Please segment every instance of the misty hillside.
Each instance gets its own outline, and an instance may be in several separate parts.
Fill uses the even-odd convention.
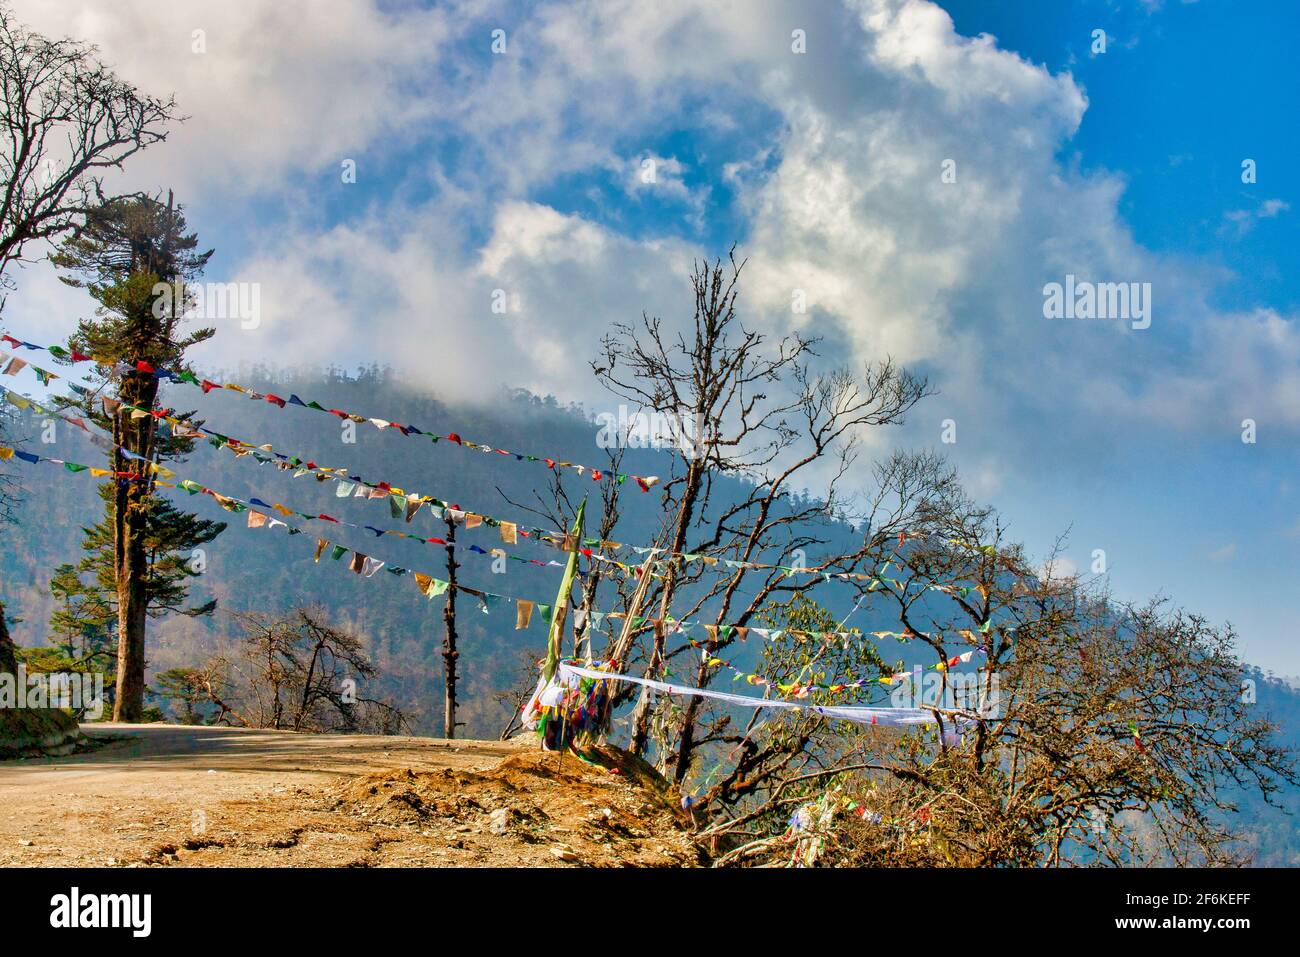
[[[318,521],[291,519],[305,534],[246,528],[246,515],[225,513],[210,497],[172,490],[171,499],[204,518],[226,520],[231,526],[207,550],[207,571],[192,592],[194,603],[215,597],[219,612],[209,619],[172,618],[152,625],[150,672],[199,663],[230,630],[228,611],[283,611],[306,603],[323,602],[338,621],[368,637],[385,686],[417,732],[430,733],[441,728],[442,602],[419,595],[410,577],[349,575],[343,565],[312,561],[317,535],[397,565],[445,578],[443,548]],[[184,385],[169,387],[162,401],[184,413],[194,408],[210,429],[360,475],[484,513],[555,532],[558,526],[527,509],[545,506],[547,467],[362,424],[354,428],[355,444],[344,443],[342,423],[334,416],[294,407],[282,409],[226,391],[208,395]],[[581,411],[525,395],[502,395],[488,407],[448,407],[433,399],[415,396],[381,370],[313,375],[256,371],[231,378],[247,386],[380,417],[525,453],[601,467],[608,464],[596,441],[598,425]],[[6,534],[12,545],[0,560],[15,638],[20,644],[42,644],[53,603],[47,586],[53,567],[79,559],[80,526],[98,521],[101,506],[88,473],[65,474],[50,465],[10,467],[26,491],[17,526]],[[338,499],[335,482],[317,482],[200,442],[176,474],[225,494],[376,527],[441,537],[447,528],[425,508],[407,525],[391,516],[387,500]],[[502,606],[486,615],[471,598],[460,602],[461,717],[469,734],[492,737],[504,725],[509,709],[492,699],[492,693],[530,684],[545,638],[539,619],[526,631],[515,631],[514,607]],[[460,548],[460,583],[492,592],[550,603],[556,594],[556,569],[511,561],[495,572],[491,557]],[[102,463],[105,454],[75,428],[58,422],[54,446],[41,445],[41,420],[27,415],[11,424],[12,439],[43,454],[92,465]],[[615,540],[648,545],[661,533],[659,490],[644,493],[631,481],[624,483]],[[676,464],[673,454],[629,448],[620,469],[626,473],[669,477]],[[563,481],[573,501],[589,494],[589,536],[599,518],[599,485],[569,472]],[[496,529],[458,530],[458,542],[488,550],[503,546]],[[544,562],[563,557],[555,549],[520,538],[510,553]],[[844,615],[852,606],[830,586],[818,595],[832,609]],[[870,610],[860,610],[850,623],[864,628],[874,621]],[[846,526],[826,530],[830,537],[851,540],[854,530]],[[612,589],[603,585],[604,609],[615,610]],[[774,553],[763,560],[790,560]]]
[[[325,605],[337,622],[364,635],[380,675],[364,695],[394,700],[416,734],[440,734],[442,714],[442,600],[422,597],[409,577],[351,575],[342,564],[312,561],[317,535],[401,566],[445,578],[444,549],[413,541],[292,517],[304,535],[245,527],[246,515],[224,513],[210,497],[174,490],[172,500],[205,518],[227,520],[231,526],[208,549],[206,571],[192,594],[194,604],[215,597],[219,611],[207,619],[173,617],[151,625],[149,672],[199,664],[231,643],[231,611],[283,611],[311,602]],[[520,506],[540,506],[533,491],[546,485],[546,466],[359,424],[353,444],[346,444],[340,420],[323,413],[250,401],[229,391],[205,395],[189,386],[169,386],[163,400],[183,413],[195,408],[210,429],[329,466],[345,466],[370,482],[382,481],[484,513],[555,531],[557,526]],[[382,371],[371,369],[355,375],[245,371],[231,379],[254,388],[384,418],[529,454],[603,467],[608,463],[595,441],[598,426],[587,412],[526,395],[505,395],[482,407],[450,406],[415,393]],[[98,520],[101,506],[89,474],[67,474],[50,465],[8,464],[25,491],[17,525],[5,529],[0,573],[15,640],[28,647],[44,644],[52,601],[47,583],[56,565],[79,560],[80,527]],[[506,725],[513,705],[501,693],[532,687],[545,632],[536,617],[528,630],[516,631],[512,605],[484,612],[468,596],[460,601],[460,711],[466,737],[494,738]],[[408,526],[391,516],[387,501],[337,498],[334,482],[318,482],[200,442],[186,462],[173,465],[178,475],[227,494],[373,526],[441,536],[446,527],[425,509]],[[460,580],[468,586],[549,603],[554,599],[557,569],[507,561],[504,573],[493,573],[491,557],[462,550]],[[1300,864],[1300,844],[1295,821],[1251,797],[1242,810],[1247,844],[1260,863]],[[75,429],[59,422],[53,447],[41,445],[41,421],[28,415],[10,423],[12,441],[51,457],[101,465],[105,454]],[[659,492],[643,493],[630,481],[623,486],[621,521],[612,537],[622,542],[649,545],[660,531]],[[1300,695],[1291,686],[1256,672],[1260,702],[1283,726],[1283,738],[1300,746]],[[675,457],[667,453],[630,448],[620,468],[629,474],[671,476]],[[849,622],[864,629],[889,627],[888,609],[863,606]],[[502,545],[496,530],[458,530],[458,541],[488,550]],[[600,502],[596,483],[568,474],[564,483],[574,501],[587,492],[594,507]],[[521,538],[510,553],[547,562],[560,553]],[[819,588],[817,597],[841,618],[852,608],[846,593]],[[825,530],[832,539],[851,540],[856,530],[844,525]],[[905,660],[908,652],[896,646],[882,648],[886,660]],[[613,591],[603,585],[602,608],[614,611]],[[738,479],[717,500],[740,493]],[[738,659],[754,653],[741,647]]]

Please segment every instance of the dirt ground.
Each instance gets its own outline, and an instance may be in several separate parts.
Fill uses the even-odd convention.
[[[82,728],[95,740],[93,749],[66,757],[0,761],[0,866],[454,866],[696,866],[706,861],[689,837],[675,793],[642,762],[612,748],[601,753],[602,767],[538,751],[534,742],[449,741],[423,738],[320,735],[167,725],[123,726],[96,724]]]

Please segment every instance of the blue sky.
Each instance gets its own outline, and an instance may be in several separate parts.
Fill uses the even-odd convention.
[[[962,34],[991,33],[1006,47],[1053,70],[1070,70],[1089,95],[1090,109],[1062,155],[1085,170],[1110,169],[1124,176],[1126,188],[1120,207],[1137,240],[1151,249],[1199,256],[1233,271],[1236,281],[1224,284],[1215,300],[1226,306],[1248,307],[1262,300],[1294,312],[1300,299],[1300,247],[1294,242],[1295,220],[1282,216],[1254,222],[1245,234],[1223,221],[1226,214],[1255,210],[1260,202],[1278,198],[1297,208],[1295,175],[1300,146],[1300,125],[1292,120],[1300,99],[1300,74],[1289,38],[1300,32],[1300,6],[1283,0],[1233,3],[1226,0],[1168,1],[1152,6],[1095,0],[1047,7],[1029,0],[942,2]],[[1240,182],[1240,162],[1248,157],[1258,161],[1258,182],[1251,187]],[[1110,39],[1105,55],[1090,54],[1093,29],[1105,29]]]
[[[1031,0],[985,3],[943,2],[959,33],[994,35],[1002,45],[1053,70],[1069,70],[1089,96],[1089,108],[1079,129],[1062,151],[1062,162],[1120,174],[1126,184],[1119,208],[1136,240],[1149,249],[1188,258],[1231,275],[1213,289],[1212,302],[1224,309],[1248,309],[1268,303],[1294,319],[1300,299],[1300,255],[1294,212],[1300,208],[1296,187],[1300,126],[1293,118],[1300,103],[1300,74],[1289,38],[1300,34],[1300,6],[1287,2],[1122,4],[1097,0],[1048,8]],[[1119,583],[1143,592],[1162,592],[1190,606],[1232,621],[1243,633],[1243,646],[1284,672],[1296,674],[1295,626],[1284,608],[1300,565],[1300,511],[1291,482],[1299,460],[1294,432],[1265,447],[1172,441],[1153,447],[1135,447],[1096,481],[1078,483],[1035,502],[1040,514],[1074,513],[1074,541],[1122,533],[1130,559],[1113,572]],[[1283,201],[1291,210],[1269,218],[1238,219],[1273,199]],[[1239,165],[1246,156],[1257,160],[1258,183],[1242,184]],[[1104,28],[1110,41],[1105,55],[1090,55],[1092,30]],[[1031,511],[1006,502],[1009,514]],[[1169,495],[1142,494],[1149,489],[1169,489]]]
[[[956,461],[973,492],[1003,509],[1015,533],[1040,555],[1069,527],[1068,560],[1083,572],[1102,548],[1117,597],[1139,599],[1157,593],[1240,629],[1245,657],[1285,674],[1300,674],[1300,650],[1288,602],[1300,556],[1300,489],[1295,488],[1300,415],[1300,347],[1297,245],[1297,5],[1280,2],[925,2],[918,0],[720,3],[354,3],[307,15],[301,3],[254,0],[238,5],[118,3],[111,18],[90,0],[52,6],[23,0],[15,10],[38,29],[93,39],[122,73],[150,92],[175,92],[188,123],[125,170],[122,186],[177,189],[205,243],[217,247],[208,278],[259,283],[264,321],[254,331],[223,325],[201,363],[390,361],[453,400],[492,403],[506,385],[607,408],[584,366],[607,324],[648,311],[678,322],[689,261],[739,242],[751,265],[742,300],[748,321],[774,336],[796,329],[824,336],[826,363],[856,364],[888,353],[929,375],[940,391],[900,430],[867,439],[877,455],[896,445],[943,448]],[[1152,327],[1043,318],[1043,286],[1069,274],[1096,281],[1152,283]],[[37,267],[26,272],[5,313],[20,335],[65,334],[85,302]],[[509,294],[508,315],[489,312],[493,289]],[[958,442],[940,445],[942,422],[956,420]],[[1242,444],[1242,419],[1257,421],[1258,442]],[[809,312],[791,314],[793,290],[807,293]],[[1244,158],[1257,161],[1257,183],[1240,181]],[[355,159],[357,183],[341,182],[340,164]],[[1106,52],[1092,53],[1094,29],[1107,31]],[[492,30],[505,30],[506,50],[491,51]],[[806,53],[792,50],[792,32],[803,31]]]

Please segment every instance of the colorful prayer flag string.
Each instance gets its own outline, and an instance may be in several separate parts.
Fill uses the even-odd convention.
[[[286,399],[271,393],[264,393],[232,383],[224,384],[198,377],[185,369],[178,373],[141,360],[134,363],[117,363],[54,346],[47,347],[4,334],[0,338],[15,348],[46,351],[62,361],[74,363],[87,361],[124,371],[139,372],[175,383],[184,383],[200,389],[206,394],[216,390],[238,392],[253,401],[263,401],[282,409],[290,405],[321,412],[360,424],[370,423],[380,430],[393,429],[405,436],[428,437],[435,445],[441,441],[489,454],[496,454],[522,462],[543,464],[550,470],[569,469],[595,481],[608,480],[620,484],[632,479],[644,493],[660,482],[658,476],[640,476],[594,468],[548,456],[519,453],[466,439],[453,430],[444,435],[386,419],[364,416],[344,410],[326,407],[312,400],[304,401],[293,393]],[[39,369],[41,376],[58,377],[46,370]],[[26,365],[25,360],[15,359],[19,363]]]
[[[250,527],[276,527],[282,525],[291,530],[289,534],[303,534],[302,530],[267,515],[265,523],[259,519],[264,516],[253,507],[267,508],[284,515],[296,515],[309,520],[321,520],[336,524],[365,529],[378,534],[395,534],[401,537],[410,537],[431,544],[445,544],[440,540],[433,540],[391,530],[382,530],[341,521],[325,514],[312,515],[292,510],[282,505],[268,505],[260,499],[245,501],[226,495],[187,479],[183,479],[174,485],[164,481],[157,483],[169,488],[180,488],[194,495],[203,491],[229,511],[253,510],[250,520]],[[670,617],[659,619],[633,617],[634,628],[643,625],[657,627],[661,624],[680,634],[684,629],[702,626],[711,630],[711,634],[742,638],[750,632],[775,641],[783,634],[791,634],[801,639],[820,638],[824,640],[861,638],[857,631],[809,632],[792,629],[785,630],[733,625],[716,625],[695,621],[678,621]],[[146,476],[135,472],[115,472],[37,455],[6,447],[0,447],[0,459],[16,458],[34,464],[44,461],[63,466],[69,472],[89,471],[94,477],[112,477],[127,480],[140,480]],[[44,414],[54,415],[85,431],[93,439],[117,448],[129,457],[140,458],[117,444],[90,433],[83,421],[43,407],[36,401],[0,386],[0,392],[16,407],[33,409]],[[491,600],[505,600],[520,603],[527,607],[518,614],[517,628],[526,628],[532,609],[545,609],[544,617],[551,607],[543,603],[496,594],[457,585],[460,590],[475,596],[486,596]],[[929,637],[913,632],[872,632],[873,637],[896,637],[904,641],[914,637]],[[156,463],[148,463],[148,471],[166,478],[176,478],[176,472]],[[617,620],[627,617],[619,612],[604,614],[592,611],[591,619],[598,628],[606,617]],[[970,652],[952,659],[950,665],[969,660]],[[443,585],[438,579],[416,573],[416,578]],[[395,574],[405,574],[408,570],[394,565],[388,569]],[[371,567],[364,561],[368,556],[362,555],[357,571]],[[167,415],[156,415],[170,423],[183,421]],[[349,550],[320,538],[336,550],[344,549],[337,557]],[[968,629],[958,633],[971,640],[974,636]],[[401,490],[390,488],[383,494],[400,495]],[[574,549],[586,557],[592,558],[588,549]],[[949,591],[953,586],[933,585],[940,590]],[[516,559],[536,564],[542,564],[530,559]],[[979,631],[988,633],[988,622]],[[547,566],[560,564],[552,561]],[[441,594],[445,588],[434,593]],[[331,474],[324,477],[338,477]],[[692,641],[699,648],[700,643]],[[495,557],[491,551],[488,556]]]

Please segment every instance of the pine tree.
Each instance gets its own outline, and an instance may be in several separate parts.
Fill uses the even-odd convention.
[[[143,94],[116,76],[99,61],[94,46],[67,39],[52,40],[25,28],[5,6],[0,6],[0,109],[6,121],[6,135],[0,141],[0,308],[15,283],[9,267],[21,263],[25,249],[53,241],[82,225],[88,208],[101,191],[100,172],[119,167],[133,154],[165,138],[167,125],[176,116],[174,99],[163,101]],[[0,672],[12,673],[16,660],[0,600]],[[12,484],[0,473],[0,526],[8,519]]]
[[[143,711],[147,618],[181,610],[191,573],[180,553],[212,540],[225,525],[200,522],[155,497],[156,464],[185,456],[192,448],[193,438],[170,433],[151,415],[138,411],[157,408],[161,369],[193,376],[183,359],[188,348],[213,336],[214,329],[204,328],[182,335],[183,316],[191,299],[186,286],[200,275],[212,252],[199,252],[196,235],[186,232],[186,219],[169,194],[166,205],[145,195],[112,198],[90,214],[84,227],[63,243],[51,260],[63,271],[62,281],[85,290],[99,303],[95,319],[82,321],[68,347],[97,358],[102,383],[88,394],[80,410],[112,434],[111,467],[115,473],[135,473],[105,485],[106,519],[88,535],[87,549],[100,555],[96,580],[116,596],[118,655],[114,721],[140,721]],[[185,613],[200,614],[212,611],[209,604]]]
[[[112,593],[95,582],[87,583],[82,580],[79,567],[69,564],[60,564],[50,582],[50,591],[58,603],[49,620],[51,643],[60,648],[67,659],[92,671],[107,670],[113,658],[113,642],[117,619],[116,609]]]
[[[117,489],[110,483],[100,487],[100,494],[105,503],[105,517],[95,526],[84,529],[83,549],[88,553],[77,566],[60,565],[49,585],[59,603],[49,620],[51,634],[63,646],[69,658],[94,664],[106,655],[119,621],[114,561],[114,508]],[[147,500],[144,540],[148,576],[145,582],[146,616],[155,620],[172,613],[195,617],[209,615],[216,607],[215,599],[192,607],[185,607],[191,580],[202,574],[203,563],[196,561],[194,551],[211,542],[227,527],[226,523],[204,519],[180,510],[160,496]]]

